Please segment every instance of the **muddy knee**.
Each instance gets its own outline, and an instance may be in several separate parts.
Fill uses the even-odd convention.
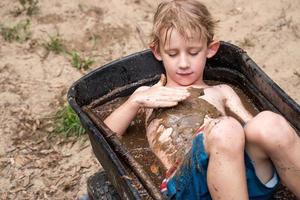
[[[274,113],[270,111],[263,111],[256,116],[251,120],[249,121],[245,127],[245,131],[247,142],[253,143],[261,146],[267,150],[272,151],[277,150],[281,148],[289,147],[293,142],[295,138],[295,132],[285,119],[281,115]]]
[[[238,152],[243,152],[244,150],[245,138],[244,134],[243,129],[239,122],[233,118],[229,117],[222,117],[210,131],[211,132],[205,133],[205,143],[207,152],[210,153],[213,151],[216,152],[221,152],[230,156],[234,156]]]

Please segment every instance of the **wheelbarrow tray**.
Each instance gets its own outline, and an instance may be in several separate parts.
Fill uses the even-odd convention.
[[[162,63],[156,60],[150,50],[145,50],[120,59],[98,68],[84,76],[74,83],[68,91],[68,101],[79,117],[83,126],[86,130],[89,136],[94,153],[106,172],[109,180],[114,186],[122,199],[142,199],[138,191],[133,185],[131,180],[123,177],[128,177],[128,166],[120,157],[112,147],[105,136],[106,129],[100,128],[94,122],[81,108],[102,97],[101,105],[118,97],[130,95],[135,89],[141,85],[139,80],[150,80],[142,83],[145,85],[151,85],[158,81],[158,75],[165,72]],[[217,54],[213,58],[208,59],[204,74],[204,80],[215,80],[231,84],[237,86],[248,95],[259,110],[270,110],[279,113],[285,117],[295,129],[298,135],[300,131],[300,106],[284,92],[277,84],[272,81],[246,53],[246,52],[238,47],[226,42],[221,42],[220,48]],[[126,90],[119,90],[119,92],[115,92],[117,88],[121,88],[127,85],[133,85]]]

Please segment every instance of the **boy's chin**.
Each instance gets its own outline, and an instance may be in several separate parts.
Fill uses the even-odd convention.
[[[182,87],[186,87],[194,85],[194,82],[190,80],[180,80],[178,81],[174,81],[170,84],[166,84],[170,86]]]

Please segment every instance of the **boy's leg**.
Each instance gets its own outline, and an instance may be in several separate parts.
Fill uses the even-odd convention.
[[[248,122],[245,128],[246,140],[246,149],[251,158],[254,162],[256,173],[262,182],[267,182],[272,176],[272,167],[271,160],[274,165],[283,183],[300,199],[300,192],[299,188],[300,182],[300,138],[293,129],[283,117],[270,111],[264,111],[257,115],[252,120]]]
[[[228,117],[223,117],[218,120],[213,120],[210,124],[217,122],[211,129],[210,131],[204,131],[204,139],[205,149],[209,156],[209,161],[207,175],[208,188],[213,199],[248,199],[248,195],[246,181],[244,158],[244,151],[245,137],[243,129],[239,122],[232,118]]]

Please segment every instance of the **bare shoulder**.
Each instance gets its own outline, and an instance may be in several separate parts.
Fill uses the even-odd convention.
[[[226,84],[217,84],[219,85],[215,85],[208,87],[210,88],[206,88],[209,90],[213,90],[217,92],[221,92],[223,95],[234,94],[235,94],[235,92],[232,87]]]
[[[210,86],[205,89],[205,95],[206,95],[208,100],[213,101],[211,100],[217,101],[225,106],[227,101],[236,100],[239,98],[237,94],[231,86],[226,84],[219,84],[217,85]]]
[[[222,97],[224,104],[225,108],[226,107],[240,119],[240,121],[243,121],[244,123],[250,120],[252,117],[251,113],[245,109],[240,97],[236,92],[230,85],[225,84],[221,84],[219,85],[213,86],[215,90],[219,92]]]
[[[216,85],[213,85],[206,88],[205,89],[206,92],[211,93],[218,93],[223,95],[235,93],[235,92],[232,87],[226,84],[220,84]]]

